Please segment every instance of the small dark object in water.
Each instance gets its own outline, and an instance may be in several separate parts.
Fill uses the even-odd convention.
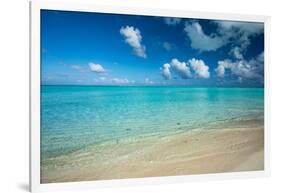
[[[178,125],[180,125],[179,121],[177,124]]]
[[[131,129],[129,128],[127,128],[126,131],[131,131]]]

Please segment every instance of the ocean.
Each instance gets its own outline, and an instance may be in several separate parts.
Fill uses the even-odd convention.
[[[164,86],[93,86],[49,86],[45,85],[41,87],[41,159],[43,160],[70,153],[77,151],[91,145],[109,142],[118,143],[125,139],[131,139],[136,140],[147,136],[168,135],[178,132],[188,131],[194,129],[207,129],[228,121],[233,120],[241,121],[246,120],[253,120],[259,117],[263,117],[264,111],[264,88],[199,88]]]

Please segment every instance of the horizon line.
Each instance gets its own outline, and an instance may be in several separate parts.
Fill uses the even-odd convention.
[[[94,87],[183,87],[200,88],[264,88],[264,86],[246,86],[248,85],[242,86],[236,86],[238,85],[232,86],[226,86],[228,85],[221,86],[215,85],[211,86],[207,86],[183,85],[142,85],[144,84],[136,85],[123,85],[125,84],[119,85],[101,85],[83,84],[40,84],[40,86],[77,86]]]

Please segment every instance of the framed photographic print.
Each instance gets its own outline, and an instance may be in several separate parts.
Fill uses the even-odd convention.
[[[175,10],[161,10],[134,8],[108,7],[86,4],[61,3],[52,1],[32,1],[30,9],[30,103],[30,186],[32,192],[46,190],[91,187],[117,186],[154,183],[166,183],[196,180],[224,179],[263,176],[269,172],[268,105],[269,95],[267,81],[269,61],[269,17],[244,15],[194,12]]]

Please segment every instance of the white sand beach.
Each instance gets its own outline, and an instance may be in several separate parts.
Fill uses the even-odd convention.
[[[199,130],[195,130],[170,136],[160,137],[148,137],[141,140],[120,143],[95,145],[84,150],[80,150],[67,155],[57,157],[48,159],[42,162],[41,173],[41,183],[78,181],[102,180],[132,178],[181,175],[232,172],[262,170],[264,169],[264,130],[262,126],[258,127],[255,125],[255,127]]]

